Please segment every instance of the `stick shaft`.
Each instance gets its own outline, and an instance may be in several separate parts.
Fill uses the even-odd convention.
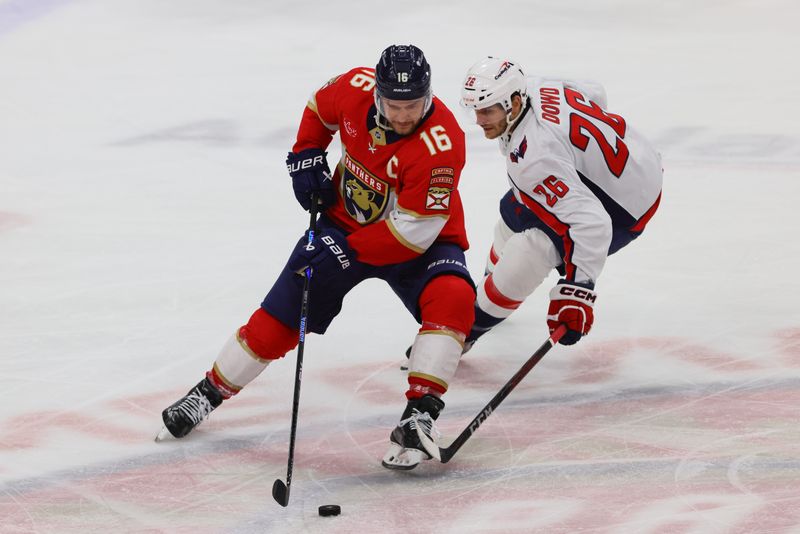
[[[446,448],[440,448],[441,463],[447,463],[510,393],[544,356],[561,338],[566,332],[566,327],[562,325],[556,329],[544,343],[523,365],[467,426],[455,440]]]
[[[276,486],[284,486],[277,481],[273,488],[273,496],[283,507],[288,505],[289,496],[292,479],[299,407],[305,339],[310,300],[310,282],[313,272],[309,266],[305,272],[305,276],[302,294],[301,305],[299,334],[294,389],[292,413],[285,491],[281,488],[276,495]],[[313,241],[316,231],[318,207],[317,194],[312,194],[308,239],[309,244]]]

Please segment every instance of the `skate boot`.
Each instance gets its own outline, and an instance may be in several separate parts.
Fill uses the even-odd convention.
[[[177,438],[181,438],[187,435],[199,424],[216,408],[222,403],[223,398],[220,392],[204,378],[183,397],[162,412],[163,427],[156,438],[159,442],[169,435]]]
[[[477,340],[477,338],[473,338],[467,337],[464,343],[462,354],[463,355],[470,351],[473,346]]]
[[[409,400],[400,422],[393,430],[390,436],[390,448],[384,456],[381,464],[388,469],[401,470],[409,470],[414,468],[423,460],[431,459],[431,455],[426,451],[417,434],[417,425],[429,437],[434,441],[438,438],[438,432],[433,425],[444,406],[444,401],[432,395],[425,395],[421,398]]]

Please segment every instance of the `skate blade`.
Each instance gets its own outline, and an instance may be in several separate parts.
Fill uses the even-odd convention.
[[[384,456],[381,463],[383,467],[393,470],[411,470],[417,467],[424,458],[424,452],[414,449],[407,449],[395,443],[391,443],[390,448]]]
[[[155,437],[154,441],[157,443],[164,441],[174,440],[175,439],[166,427],[167,426],[163,426]]]

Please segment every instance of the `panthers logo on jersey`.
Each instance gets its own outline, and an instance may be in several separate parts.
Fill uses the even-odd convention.
[[[345,209],[352,218],[361,224],[367,224],[379,218],[387,204],[389,188],[388,183],[376,177],[365,169],[362,165],[345,153],[344,162],[344,171],[342,177],[342,188]]]

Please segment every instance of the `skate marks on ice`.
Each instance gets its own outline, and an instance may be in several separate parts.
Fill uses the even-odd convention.
[[[800,165],[800,139],[788,135],[723,132],[704,127],[688,126],[672,128],[658,132],[654,137],[654,144],[671,163],[725,163],[735,165],[750,163],[774,165]],[[112,142],[111,146],[126,148],[168,143],[179,143],[206,148],[227,148],[237,146],[246,146],[268,148],[283,144],[295,134],[295,129],[286,127],[248,133],[247,125],[236,119],[227,117],[199,118],[190,122],[168,125],[161,129],[136,133]],[[483,142],[483,135],[479,129],[467,128],[470,153],[493,153],[497,150],[493,144]]]
[[[28,225],[32,223],[32,218],[26,214],[4,211],[0,211],[0,234],[7,232],[20,227]]]
[[[185,145],[206,148],[256,147],[269,149],[278,146],[282,147],[296,134],[296,129],[291,127],[283,127],[260,131],[252,134],[247,132],[246,124],[231,118],[211,118],[203,119],[199,118],[190,122],[168,125],[161,129],[142,132],[111,142],[110,146],[125,148],[157,145],[167,143],[180,143]]]
[[[353,436],[361,442],[381,441],[378,447],[366,446],[372,458],[354,454],[327,425],[305,428],[299,450],[292,506],[285,514],[269,500],[271,482],[285,464],[285,436],[242,436],[236,439],[214,439],[209,433],[159,454],[143,455],[4,486],[0,506],[7,525],[15,525],[20,530],[63,531],[75,528],[163,528],[175,531],[193,528],[253,532],[325,531],[328,526],[344,525],[330,532],[346,532],[350,527],[387,529],[420,521],[443,532],[479,531],[491,521],[499,521],[507,532],[531,532],[534,525],[550,532],[572,532],[588,528],[611,532],[627,529],[641,532],[669,526],[728,527],[747,525],[748,515],[760,510],[758,525],[782,528],[800,521],[794,483],[800,474],[798,452],[785,444],[799,442],[784,413],[772,413],[773,429],[763,429],[762,397],[771,398],[768,388],[760,392],[724,398],[708,411],[734,402],[758,408],[740,417],[738,426],[710,431],[695,424],[706,415],[686,408],[686,399],[679,395],[643,403],[642,397],[610,403],[587,398],[566,408],[563,404],[512,403],[484,426],[461,456],[447,466],[427,463],[415,471],[400,475],[382,470],[376,459],[384,447],[385,431]],[[326,501],[342,504],[345,512],[338,523],[320,524],[315,506]],[[796,386],[791,402],[800,401]],[[403,506],[387,506],[387,498]]]
[[[654,139],[654,143],[671,161],[682,162],[716,162],[737,165],[750,162],[764,164],[800,164],[800,139],[792,136],[780,134],[759,134],[732,132],[721,132],[706,128],[696,127],[676,127],[659,133]]]
[[[0,2],[0,39],[27,24],[31,23],[57,9],[73,2],[73,0],[37,0],[13,1]]]
[[[285,470],[289,406],[266,387],[249,390],[214,414],[187,439],[166,444],[152,444],[160,410],[176,391],[116,400],[83,414],[38,414],[3,422],[0,440],[3,479],[0,512],[9,531],[134,530],[261,532],[349,532],[356,527],[363,530],[409,531],[478,532],[501,525],[504,532],[721,532],[730,531],[783,532],[800,523],[800,500],[794,487],[800,476],[800,438],[795,407],[800,403],[800,328],[777,332],[774,344],[758,359],[708,348],[688,340],[641,338],[587,344],[575,357],[546,360],[513,393],[448,465],[427,462],[409,473],[388,472],[378,464],[398,413],[402,385],[395,361],[307,373],[296,462],[296,476],[290,508],[284,510],[270,501],[271,481]],[[472,352],[466,360],[439,425],[448,443],[515,369],[517,363]],[[71,467],[46,469],[33,476],[10,476],[13,463],[28,461],[58,440]],[[661,375],[657,362],[672,360],[699,373]],[[344,514],[334,519],[318,518],[315,507],[327,503],[342,504]]]
[[[275,400],[258,396],[250,399],[251,406],[228,405],[226,417],[213,416],[186,439],[159,444],[151,442],[158,420],[157,410],[151,413],[146,425],[125,422],[103,431],[97,419],[91,429],[85,420],[64,415],[61,419],[49,419],[55,425],[46,433],[24,444],[19,436],[1,442],[24,460],[50,444],[50,455],[54,448],[49,441],[55,435],[71,443],[61,451],[64,456],[73,456],[97,448],[96,442],[102,441],[102,448],[116,448],[117,456],[98,462],[88,454],[72,468],[53,470],[36,476],[8,478],[0,487],[0,512],[4,526],[13,532],[126,531],[153,529],[157,531],[228,531],[242,519],[268,508],[276,525],[282,520],[271,497],[272,480],[285,468],[288,416],[283,409],[272,411],[264,407]],[[299,486],[311,486],[303,472],[309,469],[322,478],[358,473],[357,466],[348,465],[348,450],[332,448],[327,442],[331,438],[329,424],[321,428],[313,424],[304,426],[305,438],[297,453]],[[318,410],[311,406],[305,411],[311,421],[318,416]],[[302,492],[295,488],[292,498],[302,504]],[[11,457],[8,451],[0,451],[4,457]]]

